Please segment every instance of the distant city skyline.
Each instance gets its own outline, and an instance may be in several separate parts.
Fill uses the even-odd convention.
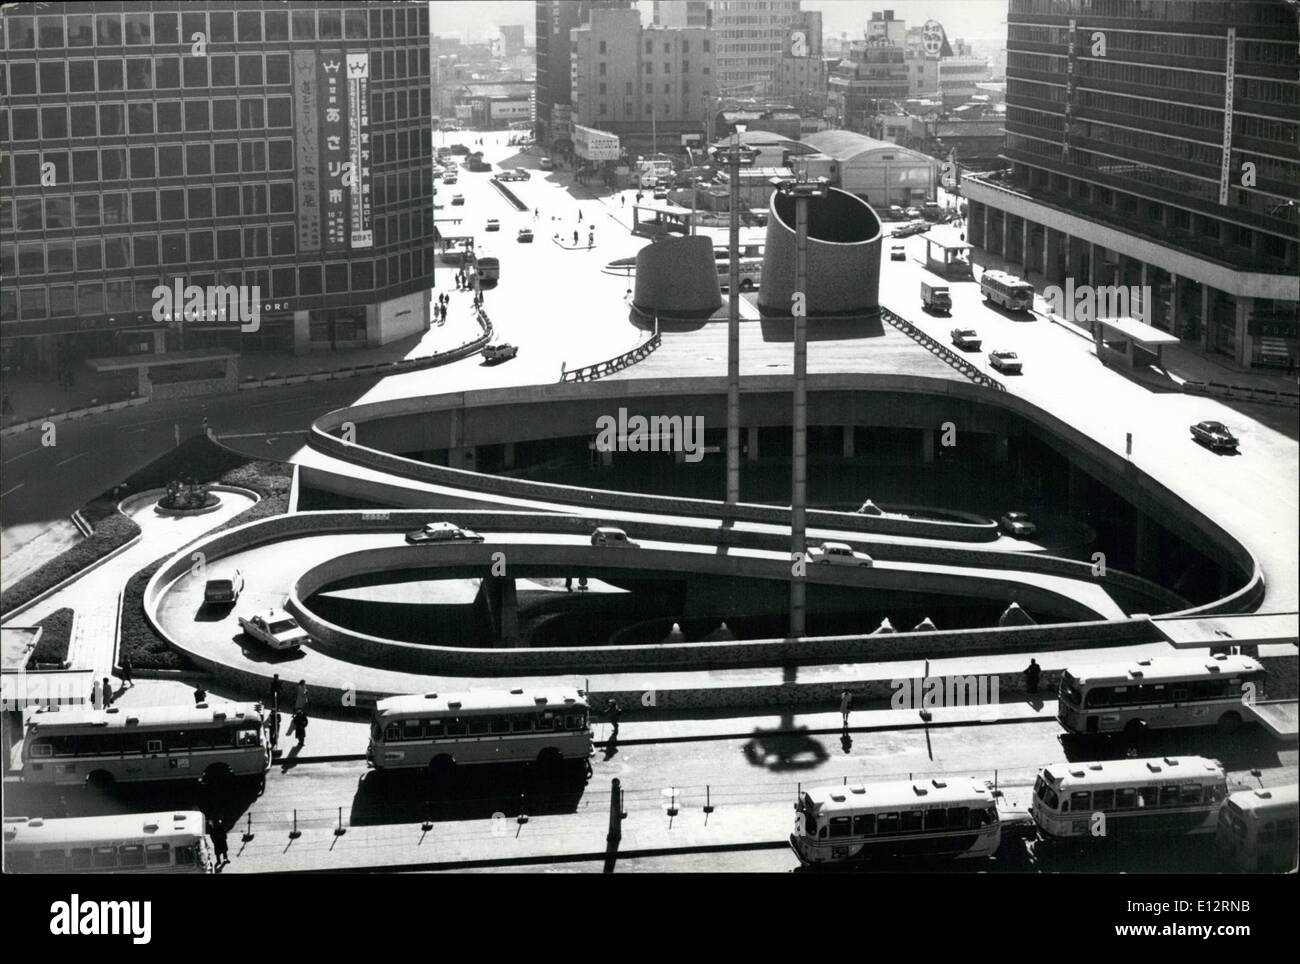
[[[1005,41],[1006,0],[803,0],[803,9],[822,12],[825,36],[833,38],[847,32],[851,37],[861,37],[873,11],[892,9],[897,18],[917,25],[933,18],[943,24],[950,38],[960,37],[978,43]],[[439,0],[431,4],[431,28],[434,33],[462,35],[468,42],[485,42],[497,36],[501,25],[524,24],[530,43],[533,38],[535,15],[534,0]],[[651,0],[638,0],[636,5],[642,14],[643,23],[651,23],[653,7]]]

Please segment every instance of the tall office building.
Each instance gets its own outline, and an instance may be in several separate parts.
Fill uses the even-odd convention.
[[[789,42],[784,46],[779,60],[774,95],[797,107],[802,114],[821,114],[826,108],[828,65],[823,55],[822,36],[822,13],[817,11],[803,11],[796,22],[788,28]]]
[[[827,108],[842,128],[884,139],[880,117],[909,97],[908,64],[905,59],[905,49],[884,40],[853,41],[847,55],[831,73],[828,79]]]
[[[970,200],[969,240],[1043,275],[1047,284],[1137,285],[1150,293],[1148,318],[1156,327],[1247,366],[1297,366],[1297,301],[1300,296],[1300,254],[1297,244],[1300,124],[1298,5],[1287,0],[1214,0],[1192,4],[1170,0],[1009,0],[1005,156],[1012,166],[1008,179],[964,178],[961,191]]]
[[[521,24],[516,25],[504,25],[499,27],[502,47],[502,56],[507,59],[513,58],[523,52],[525,45],[525,27]]]
[[[787,46],[789,28],[800,20],[800,0],[656,0],[654,7],[654,23],[666,26],[709,26],[715,50],[715,89],[720,97],[761,97],[774,93],[781,57]]]
[[[637,9],[592,5],[589,22],[571,30],[573,123],[615,134],[639,147],[680,146],[682,135],[702,136],[706,107],[712,95],[713,52],[710,31],[702,27],[642,27]]]
[[[571,106],[571,46],[570,31],[588,19],[590,0],[535,0],[535,50],[536,64],[534,105],[535,117],[534,133],[538,143],[549,149],[564,153],[572,148]]]
[[[296,350],[381,344],[427,328],[430,276],[434,261],[428,4],[300,1],[290,6],[165,0],[146,2],[8,3],[3,10],[0,133],[12,156],[0,168],[0,333],[6,362],[31,367],[81,359],[204,348]],[[241,331],[238,320],[160,313],[155,288],[258,288],[258,329]],[[194,54],[195,37],[206,38],[202,57]]]

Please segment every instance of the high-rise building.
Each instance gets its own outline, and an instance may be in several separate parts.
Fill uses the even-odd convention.
[[[10,154],[0,171],[0,337],[7,362],[36,365],[141,352],[291,350],[381,344],[426,329],[434,252],[429,14],[425,2],[297,2],[292,5],[236,5],[205,0],[153,0],[149,3],[100,1],[5,4],[0,30],[7,95],[0,111],[0,137]],[[154,292],[238,290],[244,303],[256,296],[257,330],[207,307],[190,315]],[[193,56],[194,37],[204,38],[204,56]]]
[[[890,44],[901,47],[905,47],[908,30],[906,20],[895,19],[895,12],[891,8],[881,11],[873,11],[866,30],[866,37],[868,41]]]
[[[572,98],[571,91],[571,30],[587,20],[591,0],[535,0],[535,38],[536,64],[534,105],[535,117],[535,135],[539,144],[563,154],[572,148],[570,118]]]
[[[1162,0],[1009,0],[1005,156],[1012,166],[1008,178],[964,178],[961,191],[969,200],[969,240],[1043,276],[1047,285],[1134,285],[1147,296],[1141,312],[1156,327],[1243,365],[1296,367],[1300,256],[1297,243],[1300,123],[1298,5],[1281,0],[1217,0],[1193,5]]]
[[[574,124],[606,131],[636,145],[671,144],[680,146],[682,135],[703,135],[706,108],[712,95],[713,52],[710,31],[702,27],[642,27],[636,8],[592,5],[588,22],[571,30],[571,83]]]
[[[519,24],[517,25],[504,25],[499,27],[502,46],[502,56],[507,59],[517,56],[525,49],[525,25]]]
[[[796,22],[788,27],[787,40],[779,60],[774,95],[794,105],[804,114],[821,114],[826,108],[828,66],[823,54],[822,13],[817,11],[803,11]]]
[[[658,0],[655,4],[655,23],[670,26],[709,26],[715,49],[715,89],[720,97],[739,96],[761,97],[773,94],[780,60],[788,42],[788,29],[800,19],[800,0]]]
[[[882,39],[853,42],[847,55],[832,72],[828,80],[827,108],[842,128],[884,139],[878,117],[894,109],[909,97],[908,67],[904,48]]]

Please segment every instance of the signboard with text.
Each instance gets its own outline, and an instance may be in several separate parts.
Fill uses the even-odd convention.
[[[602,131],[575,124],[573,130],[574,151],[578,156],[587,160],[618,160],[622,155],[619,138],[615,135]]]
[[[320,139],[325,251],[344,252],[348,244],[348,209],[346,191],[351,178],[350,151],[347,142],[349,133],[345,70],[346,56],[342,51],[321,52],[319,63],[320,105]]]
[[[371,150],[368,113],[369,103],[369,54],[347,54],[350,178],[345,180],[345,185],[350,194],[351,221],[350,244],[351,248],[369,248],[373,246],[373,230],[371,222]]]
[[[292,61],[295,116],[297,129],[296,148],[298,217],[298,251],[302,253],[317,252],[321,247],[321,205],[320,188],[317,91],[317,69],[314,51],[300,50],[294,52]]]

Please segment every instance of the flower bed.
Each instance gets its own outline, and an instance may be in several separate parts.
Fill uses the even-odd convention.
[[[63,668],[67,660],[74,614],[73,610],[65,607],[50,614],[38,624],[42,629],[40,640],[28,659],[27,668],[33,670],[45,667]]]

